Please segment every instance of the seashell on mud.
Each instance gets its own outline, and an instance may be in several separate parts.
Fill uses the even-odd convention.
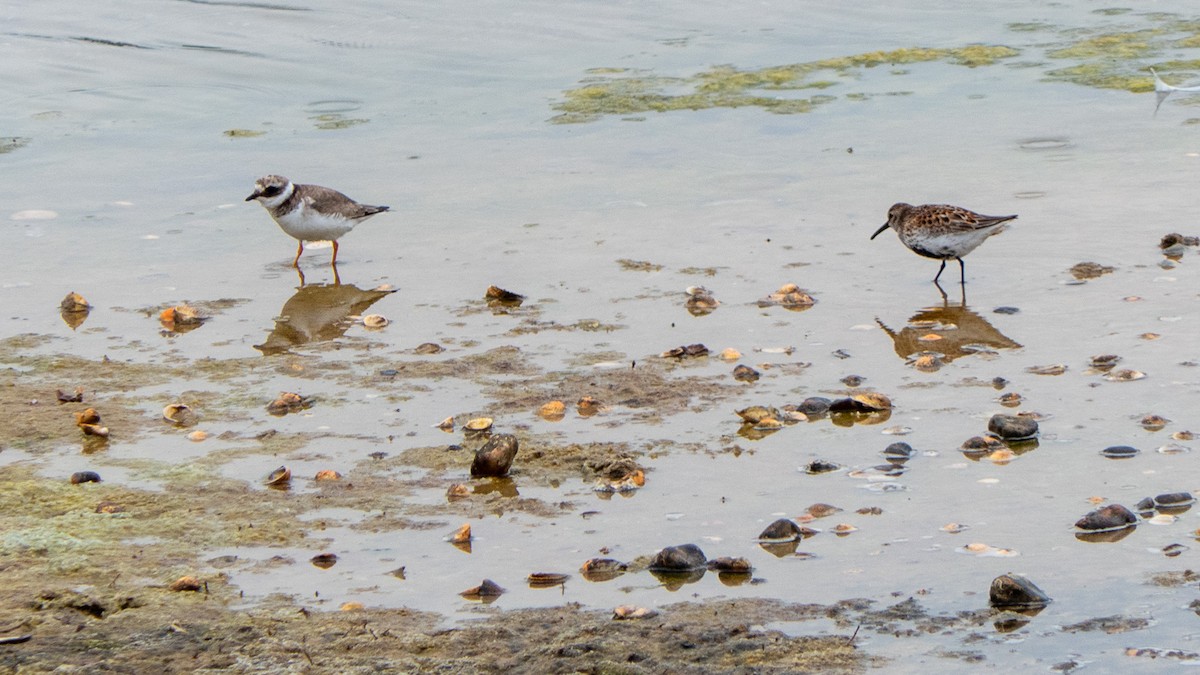
[[[470,523],[465,523],[454,532],[446,537],[445,540],[451,543],[458,544],[469,542],[473,540],[472,532]]]
[[[339,607],[339,611],[347,612],[352,611],[359,611],[364,609],[365,607],[363,603],[356,601],[349,601],[344,603]]]
[[[938,370],[945,365],[944,359],[936,353],[921,353],[907,363],[917,370],[925,372],[933,372]]]
[[[70,482],[73,484],[79,484],[95,482],[102,482],[99,474],[93,471],[81,471],[73,473],[70,477]]]
[[[453,415],[444,419],[433,427],[440,429],[444,431],[451,432],[454,430],[455,421]]]
[[[164,407],[162,413],[164,420],[180,426],[193,426],[198,422],[198,417],[194,411],[187,405],[180,403],[174,403]]]
[[[726,348],[719,353],[719,358],[729,361],[733,361],[742,357],[742,353],[736,349],[732,348]]]
[[[743,364],[738,364],[733,371],[733,378],[738,381],[745,382],[756,382],[760,377],[760,373],[754,369]]]
[[[525,296],[491,285],[485,292],[485,300],[487,300],[489,305],[499,304],[501,305],[518,306],[524,301]]]
[[[1163,547],[1162,552],[1166,557],[1176,557],[1190,549],[1185,545],[1177,543],[1173,543]]]
[[[587,580],[593,582],[598,582],[611,580],[625,573],[628,567],[625,563],[609,558],[593,558],[584,562],[580,569],[581,575]]]
[[[800,540],[803,536],[802,529],[797,523],[790,519],[785,518],[781,518],[776,520],[766,527],[758,536],[757,540],[760,542],[783,542]]]
[[[314,566],[320,569],[328,569],[334,566],[338,560],[338,556],[333,553],[321,553],[310,558],[310,563]]]
[[[777,420],[781,415],[779,411],[773,407],[759,406],[751,406],[734,412],[745,422],[751,424],[756,424],[764,419],[772,418]]]
[[[858,531],[859,528],[850,524],[844,523],[839,523],[829,530],[834,534],[840,536],[846,536],[854,532]]]
[[[999,402],[1002,406],[1009,407],[1016,407],[1020,405],[1023,400],[1020,394],[1013,392],[1008,392],[999,397]]]
[[[268,413],[277,416],[281,416],[286,415],[292,412],[298,412],[304,409],[311,407],[312,403],[311,399],[302,396],[294,392],[281,392],[279,396],[267,406]]]
[[[651,571],[666,572],[687,572],[706,568],[707,559],[702,550],[694,544],[686,544],[677,546],[669,546],[660,550],[651,560],[648,567]]]
[[[675,358],[679,359],[706,356],[709,352],[708,348],[701,343],[694,344],[673,348],[662,353],[660,356],[664,358]]]
[[[741,557],[735,557],[723,556],[707,561],[706,565],[709,570],[725,574],[743,574],[750,575],[753,571],[753,567],[747,558]]]
[[[518,452],[519,445],[516,437],[510,434],[499,434],[489,439],[487,443],[476,452],[470,471],[472,477],[502,477],[507,475]]]
[[[471,492],[470,488],[468,485],[461,483],[454,483],[449,486],[446,493],[447,498],[452,500],[465,498],[470,496]]]
[[[1100,451],[1101,455],[1111,459],[1126,459],[1131,458],[1139,454],[1139,450],[1130,446],[1122,445],[1117,446],[1110,446]]]
[[[839,380],[844,385],[851,388],[858,387],[864,382],[866,378],[859,375],[852,374],[844,377]]]
[[[77,386],[72,393],[67,393],[60,389],[56,391],[56,398],[60,404],[69,403],[81,402],[83,398],[83,394],[84,390],[82,386]]]
[[[622,605],[614,608],[612,620],[632,620],[652,618],[658,615],[658,611],[653,609],[631,605]]]
[[[1176,443],[1168,443],[1156,449],[1156,453],[1168,455],[1185,454],[1191,451],[1191,447]]]
[[[1120,504],[1111,504],[1086,514],[1075,523],[1076,528],[1092,532],[1117,530],[1137,524],[1138,518],[1136,514]]]
[[[840,470],[842,466],[835,463],[824,460],[815,460],[804,466],[805,473],[812,475],[827,473]]]
[[[538,572],[528,574],[527,581],[528,585],[532,588],[545,588],[563,585],[569,578],[569,575],[560,573]]]
[[[686,290],[688,297],[685,303],[685,309],[694,316],[703,316],[713,312],[720,304],[709,290],[699,286],[692,286]]]
[[[110,434],[109,428],[101,425],[84,423],[79,425],[79,427],[85,435],[102,438],[108,438]]]
[[[822,518],[844,511],[840,508],[826,503],[814,503],[807,508],[804,512],[815,518]]]
[[[489,431],[493,425],[493,419],[488,417],[478,417],[470,420],[463,425],[463,430],[469,434],[480,434]]]
[[[875,392],[862,392],[849,398],[837,399],[830,404],[829,412],[874,412],[892,409],[892,403],[886,395]]]
[[[888,445],[881,453],[887,461],[895,463],[902,463],[912,458],[917,453],[908,443],[902,442],[897,442]]]
[[[829,412],[832,401],[824,397],[808,397],[795,407],[797,410],[811,417],[820,416]]]
[[[950,534],[957,534],[969,529],[970,526],[955,522],[945,524],[939,529]]]
[[[1013,608],[1029,608],[1044,607],[1053,600],[1035,584],[1023,576],[1009,573],[998,577],[992,581],[989,591],[989,604],[993,607],[1000,609]]]
[[[458,595],[468,599],[496,598],[506,592],[503,588],[493,581],[489,579],[484,579],[481,584],[461,592]]]
[[[644,470],[637,468],[627,474],[618,477],[602,478],[598,479],[593,489],[595,492],[610,493],[616,493],[631,492],[644,486],[645,482]]]
[[[390,321],[385,316],[378,314],[370,314],[362,316],[361,321],[366,328],[375,329],[380,329],[389,325]]]
[[[1020,440],[1032,438],[1038,435],[1038,422],[1028,417],[1000,414],[994,414],[988,422],[988,430],[1000,438],[1007,440]]]
[[[197,309],[187,304],[183,304],[164,309],[159,316],[160,322],[168,327],[175,326],[195,326],[205,321],[208,317],[201,315]]]
[[[957,551],[961,553],[983,557],[1014,557],[1019,555],[1018,551],[993,546],[980,542],[973,542],[960,547]]]
[[[76,424],[80,426],[87,424],[95,425],[100,423],[101,419],[99,413],[93,408],[90,407],[82,411],[74,413]]]
[[[437,354],[445,351],[445,348],[436,343],[428,342],[419,345],[413,349],[413,352],[420,355],[428,355]]]
[[[963,452],[976,453],[983,453],[992,452],[1006,447],[1000,439],[991,435],[985,436],[975,436],[970,438],[965,441],[960,448]]]
[[[1025,369],[1024,371],[1032,374],[1054,376],[1061,375],[1068,370],[1067,366],[1063,364],[1051,364],[1053,365],[1032,366]]]
[[[193,576],[182,576],[169,585],[168,589],[175,592],[197,592],[201,590],[205,587],[204,583],[199,579]]]
[[[1156,430],[1164,428],[1170,421],[1169,419],[1155,414],[1147,414],[1141,418],[1139,424],[1144,428],[1148,430]]]
[[[75,292],[69,292],[60,303],[60,311],[66,313],[84,313],[89,311],[92,307],[83,296]]]
[[[339,480],[344,476],[335,470],[326,469],[318,471],[314,476],[314,480],[319,481],[335,481]]]
[[[601,411],[603,407],[599,400],[591,396],[584,396],[579,399],[576,404],[576,413],[583,417],[589,417]]]
[[[537,414],[544,419],[551,421],[557,421],[565,418],[565,405],[562,401],[554,400],[542,405],[539,409]]]
[[[195,430],[187,434],[186,438],[190,441],[195,442],[201,442],[207,439],[209,435],[208,433],[202,430]]]
[[[289,484],[292,476],[290,469],[285,466],[281,466],[269,474],[264,481],[265,485],[273,487],[285,486]]]
[[[125,506],[117,502],[109,500],[103,500],[96,505],[95,513],[108,514],[123,513],[127,511]]]
[[[1172,434],[1171,437],[1172,439],[1182,441],[1187,441],[1194,440],[1196,437],[1194,433],[1188,430],[1182,430]]]
[[[1126,382],[1139,380],[1145,378],[1146,374],[1140,371],[1131,369],[1122,369],[1107,374],[1103,379],[1114,382]]]
[[[758,302],[758,307],[766,307],[777,305],[790,309],[806,309],[814,305],[816,301],[812,296],[793,283],[787,283]]]

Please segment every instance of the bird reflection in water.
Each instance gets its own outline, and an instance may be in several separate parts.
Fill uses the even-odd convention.
[[[891,329],[878,318],[875,322],[892,338],[896,354],[921,370],[935,370],[942,365],[965,355],[993,349],[1018,348],[1022,346],[999,331],[982,316],[966,307],[965,303],[951,304],[944,300],[942,305],[924,308],[918,311],[909,318],[906,326],[898,331]]]
[[[384,287],[364,290],[348,283],[302,285],[293,296],[286,301],[275,321],[275,326],[264,343],[254,347],[267,356],[286,352],[295,347],[310,343],[334,340],[342,336],[352,323],[349,317],[362,314],[376,302],[396,290]]]

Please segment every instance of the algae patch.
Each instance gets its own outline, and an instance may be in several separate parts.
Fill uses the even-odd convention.
[[[1017,56],[1020,52],[1012,47],[997,45],[970,45],[956,48],[928,48],[918,47],[872,52],[808,62],[746,70],[730,65],[719,65],[688,77],[658,76],[648,71],[633,71],[618,69],[592,69],[579,88],[564,91],[564,99],[553,106],[561,113],[549,121],[556,123],[577,123],[593,121],[607,115],[630,115],[638,113],[754,106],[778,114],[806,113],[837,99],[830,95],[788,96],[783,93],[826,89],[838,86],[840,80],[853,76],[856,70],[881,66],[940,61],[970,67],[991,65],[1000,60]]]

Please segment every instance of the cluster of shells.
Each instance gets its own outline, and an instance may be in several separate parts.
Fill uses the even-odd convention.
[[[893,406],[890,398],[884,394],[876,392],[861,392],[848,397],[833,399],[822,397],[809,397],[797,404],[788,404],[778,407],[757,405],[734,411],[742,421],[742,426],[738,433],[744,437],[756,439],[797,423],[829,419],[837,426],[850,426],[854,424],[875,424],[888,420]]]
[[[789,283],[756,302],[759,307],[779,306],[792,311],[802,311],[810,308],[817,302],[810,294],[793,283]],[[694,316],[703,316],[711,313],[719,307],[720,303],[715,297],[712,291],[702,286],[691,286],[684,290],[686,295],[685,309]]]

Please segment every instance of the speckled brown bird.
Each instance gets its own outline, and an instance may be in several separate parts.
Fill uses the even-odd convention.
[[[948,260],[955,259],[959,261],[961,283],[965,284],[965,267],[962,258],[979,246],[989,237],[1006,229],[1006,222],[1016,219],[1018,215],[992,216],[982,215],[961,207],[943,204],[931,204],[916,206],[905,203],[896,203],[889,209],[887,222],[871,236],[872,240],[889,227],[896,231],[901,242],[916,254],[930,258],[939,259],[943,262],[934,280],[936,284]]]

